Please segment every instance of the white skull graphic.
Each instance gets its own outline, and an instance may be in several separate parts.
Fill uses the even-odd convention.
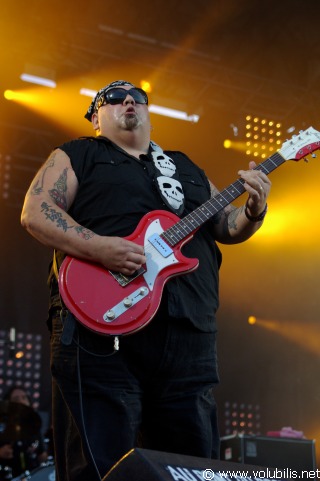
[[[174,209],[178,210],[183,203],[184,196],[182,187],[180,182],[174,179],[169,178],[165,176],[159,176],[157,179],[161,193],[167,199],[169,203]]]
[[[175,174],[176,170],[176,166],[168,156],[162,152],[152,152],[152,155],[154,162],[155,165],[162,175],[166,176],[171,177]]]

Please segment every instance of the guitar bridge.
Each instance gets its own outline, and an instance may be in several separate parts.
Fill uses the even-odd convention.
[[[132,281],[147,271],[146,270],[143,266],[141,268],[137,270],[131,275],[125,275],[121,273],[113,271],[109,271],[110,273],[115,279],[119,284],[120,286],[124,287],[131,283]]]

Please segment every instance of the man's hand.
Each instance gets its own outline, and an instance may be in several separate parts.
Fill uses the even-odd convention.
[[[249,161],[249,170],[240,170],[238,173],[244,181],[244,187],[248,193],[249,197],[247,203],[247,207],[251,216],[255,217],[259,215],[264,209],[266,205],[266,201],[270,191],[271,183],[269,179],[266,174],[259,170],[254,170],[257,164],[253,161]]]
[[[99,260],[102,265],[109,269],[128,275],[133,274],[136,270],[140,269],[142,265],[146,263],[146,258],[144,254],[144,247],[123,238],[117,237],[101,237],[103,244],[100,250]]]

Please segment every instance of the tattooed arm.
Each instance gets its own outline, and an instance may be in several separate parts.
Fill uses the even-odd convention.
[[[231,204],[216,214],[213,218],[214,228],[214,232],[216,240],[222,243],[231,244],[242,242],[250,238],[261,226],[264,220],[258,221],[249,220],[248,216],[255,217],[259,216],[263,212],[266,207],[266,201],[271,187],[271,183],[268,177],[262,172],[257,170],[253,170],[256,164],[250,161],[248,171],[240,170],[238,173],[244,181],[244,186],[249,196],[245,205],[237,208]],[[219,193],[218,189],[210,182],[211,194],[211,198]],[[248,217],[245,212],[246,208]]]
[[[143,251],[143,247],[125,239],[116,237],[100,236],[80,225],[67,213],[75,198],[78,187],[78,182],[69,158],[62,150],[58,149],[52,153],[36,175],[27,192],[21,216],[21,222],[23,227],[40,242],[52,248],[58,249],[69,255],[91,261],[100,263],[106,267],[126,274],[130,274],[141,267],[146,261]]]

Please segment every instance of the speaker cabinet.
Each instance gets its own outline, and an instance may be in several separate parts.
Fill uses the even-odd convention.
[[[267,468],[258,468],[257,466],[241,465],[237,463],[195,457],[136,448],[128,452],[107,474],[102,481],[188,481],[214,480],[226,481],[228,474],[232,479],[242,481],[247,477],[251,476],[257,478],[268,478],[268,473]],[[283,481],[287,478],[283,477],[281,481]]]
[[[264,437],[244,435],[235,435],[222,438],[221,443],[221,459],[236,462],[275,468],[289,468],[293,470],[316,470],[315,440],[297,439],[290,438]]]

